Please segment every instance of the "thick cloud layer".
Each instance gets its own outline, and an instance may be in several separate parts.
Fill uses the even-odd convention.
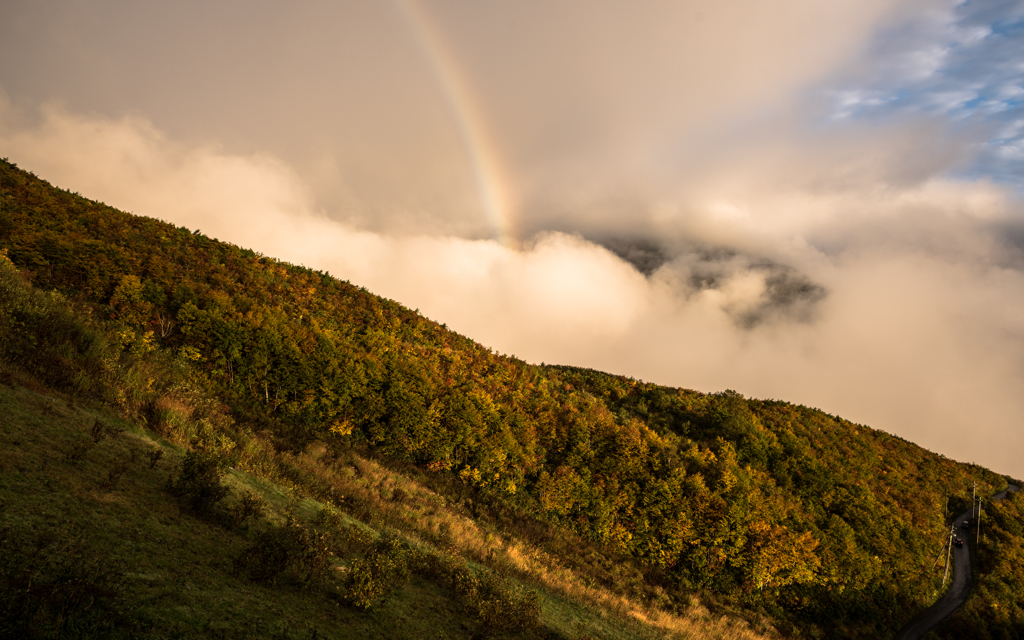
[[[657,0],[630,4],[576,0],[499,3],[350,0],[292,5],[235,1],[212,4],[188,0],[149,7],[119,0],[84,3],[60,0],[49,4],[9,3],[0,6],[0,85],[29,106],[56,101],[80,113],[141,114],[176,139],[228,145],[247,154],[269,150],[301,172],[330,216],[386,232],[489,236],[473,181],[472,160],[459,133],[461,119],[436,71],[446,60],[419,45],[423,32],[434,33],[452,55],[451,72],[468,88],[465,109],[477,111],[502,155],[502,174],[491,178],[508,184],[520,206],[510,214],[524,238],[564,215],[575,222],[582,208],[633,192],[646,199],[678,180],[684,159],[699,160],[705,145],[734,130],[734,118],[787,108],[792,92],[850,56],[896,0],[684,2]]]
[[[0,145],[10,157],[56,183],[136,212],[155,216],[292,261],[324,269],[400,301],[488,345],[530,360],[578,364],[706,391],[734,388],[754,397],[774,397],[812,405],[901,435],[956,458],[977,461],[1020,476],[1020,431],[1014,426],[1024,415],[1024,264],[1020,248],[1007,240],[1006,227],[1019,228],[1015,199],[994,185],[932,180],[919,184],[819,192],[806,187],[804,175],[772,194],[756,172],[739,192],[765,207],[721,202],[697,211],[659,249],[658,266],[646,276],[611,250],[577,235],[549,231],[534,238],[523,250],[512,250],[492,241],[440,236],[389,236],[337,222],[317,211],[309,189],[285,164],[266,156],[244,156],[171,142],[143,120],[88,118],[49,108],[35,127],[12,127],[9,115],[0,131]],[[817,240],[818,247],[794,234],[802,231]]]
[[[1021,477],[1024,407],[1024,221],[1016,156],[1024,128],[1016,70],[1024,61],[1024,3],[962,3],[951,0],[648,2],[641,5],[587,1],[492,3],[414,0],[202,8],[187,2],[150,9],[113,0],[85,6],[69,2],[0,6],[0,81],[10,97],[0,102],[0,154],[61,186],[137,213],[161,218],[276,257],[320,268],[401,302],[491,347],[526,359],[588,366],[667,384],[712,391],[724,389],[807,404],[889,431],[955,458],[975,461]]]

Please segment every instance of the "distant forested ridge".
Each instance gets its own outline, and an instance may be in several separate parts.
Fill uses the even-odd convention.
[[[216,396],[229,423],[210,425],[229,440],[236,434],[259,434],[279,450],[298,451],[316,443],[371,452],[397,465],[411,465],[471,495],[477,509],[499,518],[533,520],[581,541],[604,559],[630,558],[644,566],[643,579],[669,607],[699,592],[727,606],[757,609],[795,628],[815,626],[840,636],[872,637],[895,629],[931,600],[937,587],[931,567],[947,533],[946,514],[964,508],[976,479],[983,494],[1004,488],[1006,479],[982,468],[945,459],[902,439],[813,409],[772,400],[751,400],[733,391],[705,394],[572,367],[538,366],[496,353],[396,303],[322,272],[291,265],[171,224],[126,213],[57,188],[3,160],[0,164],[0,248],[34,287],[57,290],[106,326],[116,326],[126,351],[162,353],[186,374],[187,382]],[[177,390],[169,387],[133,406],[140,416],[151,419]],[[568,557],[567,564],[587,564],[597,580],[615,586],[596,561]],[[84,381],[66,378],[52,383],[76,386]],[[245,444],[224,443],[225,456]]]

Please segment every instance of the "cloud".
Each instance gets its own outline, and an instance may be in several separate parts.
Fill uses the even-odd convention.
[[[294,6],[229,2],[212,5],[189,0],[148,7],[112,0],[85,5],[73,0],[56,0],[50,5],[0,5],[0,78],[10,92],[35,104],[57,100],[76,113],[96,113],[112,118],[139,112],[177,140],[219,141],[245,153],[268,150],[299,173],[329,216],[387,233],[448,234],[480,238],[490,234],[460,130],[460,117],[397,2],[338,1]],[[677,153],[699,158],[704,139],[730,134],[736,117],[789,108],[793,91],[818,79],[858,51],[875,24],[901,3],[897,0],[679,2],[650,0],[639,5],[600,1],[470,3],[448,0],[421,0],[423,11],[456,61],[487,134],[496,142],[513,200],[523,204],[514,214],[527,239],[532,233],[553,228],[553,214],[624,193],[658,194],[677,178]]]
[[[648,231],[626,241],[597,243],[577,234],[556,231],[541,233],[519,251],[489,241],[438,235],[386,235],[327,217],[298,173],[268,154],[243,155],[208,146],[189,146],[173,141],[140,116],[107,120],[47,106],[35,118],[16,118],[9,105],[0,112],[0,147],[12,160],[58,184],[139,214],[161,218],[274,256],[326,270],[414,308],[487,345],[529,360],[576,364],[706,391],[734,388],[755,397],[774,397],[816,406],[895,433],[956,458],[972,460],[1021,476],[1019,423],[1024,410],[1024,261],[1019,241],[1024,235],[1017,201],[998,185],[935,179],[933,167],[906,173],[897,141],[891,163],[863,159],[863,148],[847,139],[833,153],[849,162],[814,162],[821,150],[809,143],[779,156],[769,172],[761,153],[735,154],[730,170],[714,162],[702,189],[692,188],[673,210],[650,213]]]
[[[607,250],[575,236],[554,232],[535,237],[524,251],[512,251],[493,241],[437,236],[387,236],[330,219],[315,207],[309,188],[283,163],[267,155],[234,155],[212,147],[187,147],[169,140],[141,117],[128,117],[115,120],[71,114],[57,107],[43,107],[36,127],[17,127],[10,106],[0,110],[0,148],[14,161],[61,186],[137,214],[158,218],[286,260],[322,269],[412,306],[472,337],[491,338],[502,344],[529,341],[572,344],[580,347],[626,330],[635,311],[644,309],[645,281],[642,275]]]

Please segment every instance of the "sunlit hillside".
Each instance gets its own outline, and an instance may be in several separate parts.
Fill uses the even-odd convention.
[[[410,637],[423,637],[422,619],[438,637],[721,637],[825,636],[874,638],[891,634],[937,596],[942,578],[934,563],[947,535],[947,516],[969,506],[972,482],[983,496],[1005,488],[1008,480],[981,467],[955,462],[899,438],[814,409],[725,391],[708,395],[589,370],[533,365],[496,353],[354,283],[281,262],[164,222],[124,213],[52,186],[4,161],[0,174],[0,334],[8,421],[0,529],[10,549],[0,581],[9,637],[141,632],[219,637],[253,637],[273,619],[276,633],[360,637],[395,627]],[[1023,619],[1019,571],[993,559],[985,592],[999,607],[973,606],[959,623],[996,635]],[[1019,553],[1019,537],[993,535],[981,552]],[[1011,500],[996,519],[1002,532],[1020,531],[1017,501]],[[98,574],[89,557],[118,558]],[[41,591],[25,582],[35,572],[49,580]],[[69,588],[75,594],[65,610],[57,603]]]

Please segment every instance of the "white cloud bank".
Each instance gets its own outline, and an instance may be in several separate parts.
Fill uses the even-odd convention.
[[[283,259],[322,269],[395,299],[493,348],[534,361],[574,364],[705,391],[733,388],[749,396],[777,398],[810,405],[895,433],[952,457],[1023,477],[1024,358],[1024,259],[1003,230],[1019,225],[1018,203],[997,186],[936,180],[931,166],[907,178],[899,144],[891,156],[865,161],[856,139],[835,142],[832,162],[817,161],[811,141],[774,154],[768,141],[709,163],[693,187],[683,187],[669,204],[652,205],[642,214],[644,228],[664,239],[666,261],[647,278],[605,248],[574,235],[546,231],[517,251],[490,241],[438,236],[396,236],[354,228],[320,212],[310,189],[290,167],[268,155],[234,155],[219,148],[176,144],[142,118],[111,119],[78,115],[48,106],[32,124],[0,107],[0,154],[54,183],[134,213],[160,218]],[[909,150],[923,137],[910,134]]]

